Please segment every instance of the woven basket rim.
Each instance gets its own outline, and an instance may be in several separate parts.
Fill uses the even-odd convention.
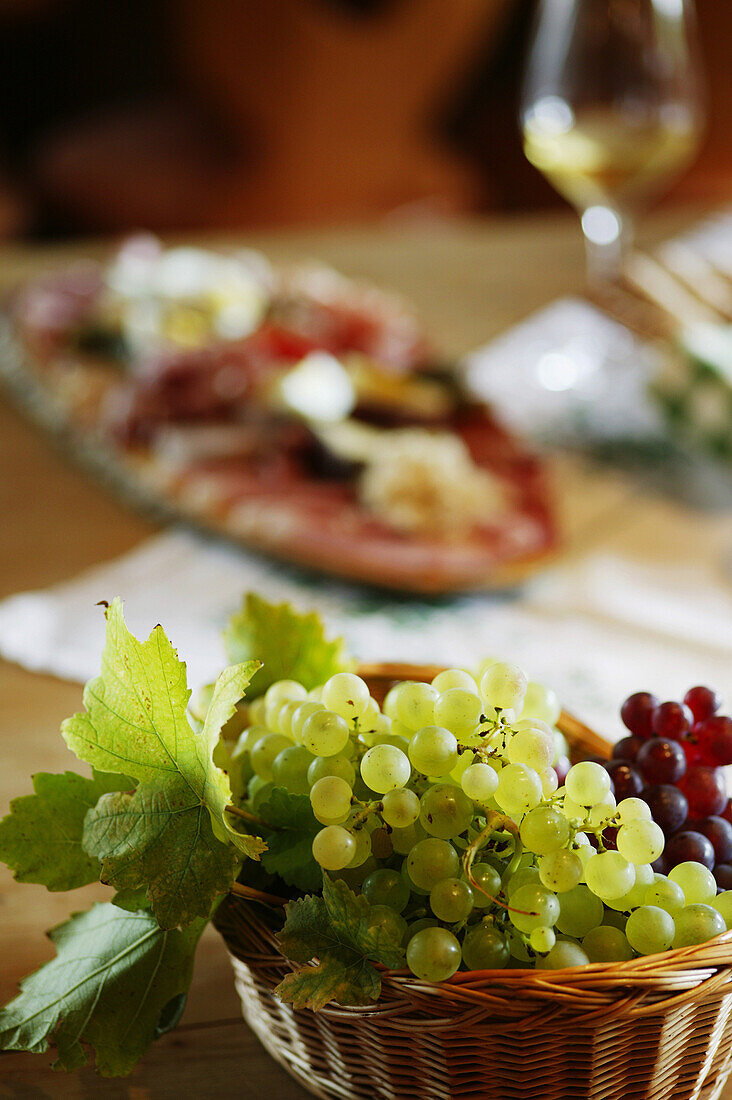
[[[445,999],[466,1004],[499,998],[501,989],[510,998],[544,998],[548,1001],[581,998],[586,1009],[594,996],[598,997],[598,1009],[607,1004],[608,991],[624,989],[631,1000],[635,994],[651,1001],[637,1008],[638,1015],[656,1010],[658,998],[676,994],[676,1004],[688,999],[696,1000],[700,984],[704,984],[706,993],[711,996],[728,983],[732,974],[732,929],[706,942],[620,962],[595,963],[555,970],[517,968],[474,971],[460,971],[442,983],[423,982],[405,968],[393,971],[377,964],[383,983],[405,993],[424,994],[433,1002]],[[432,679],[444,666],[395,662],[359,664],[357,671],[368,682],[407,679]],[[600,754],[608,754],[612,744],[564,710],[557,725],[568,739]],[[296,967],[279,951],[276,934],[255,915],[258,905],[274,914],[278,908],[260,899],[248,899],[231,895],[228,904],[249,907],[254,926],[271,949],[290,969]],[[366,1009],[334,1008],[336,1012],[373,1012],[378,1005]],[[224,935],[230,953],[236,957],[236,942]]]

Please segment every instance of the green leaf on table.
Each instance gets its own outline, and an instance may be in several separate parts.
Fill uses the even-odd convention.
[[[263,694],[271,684],[281,679],[294,679],[309,690],[323,683],[335,673],[352,669],[353,663],[346,653],[344,639],[326,640],[324,623],[316,612],[302,614],[286,603],[275,605],[252,593],[248,593],[240,610],[232,616],[224,632],[224,641],[230,661],[239,662],[259,658],[264,664],[253,685],[252,697]]]
[[[374,1003],[380,995],[381,977],[372,963],[377,962],[389,968],[399,968],[403,963],[405,955],[403,945],[380,924],[371,920],[372,907],[362,895],[357,895],[341,880],[331,880],[323,874],[323,897],[309,896],[288,904],[286,923],[278,938],[283,953],[295,962],[303,964],[317,958],[317,963],[287,975],[275,991],[281,999],[299,1008],[305,1007],[317,1010],[333,1000],[342,1005],[364,1005]]]
[[[13,870],[18,881],[45,885],[51,891],[71,890],[98,880],[100,875],[100,861],[83,849],[82,840],[85,816],[104,794],[111,791],[130,790],[136,783],[129,777],[95,772],[91,779],[68,771],[61,774],[39,773],[33,776],[34,793],[14,799],[10,805],[10,812],[0,823],[0,859]]]
[[[181,1009],[181,1000],[190,985],[195,947],[206,922],[199,921],[183,930],[164,931],[148,912],[128,913],[106,902],[63,923],[48,934],[56,947],[56,957],[22,981],[20,994],[0,1011],[0,1050],[47,1051],[53,1044],[59,1054],[53,1068],[72,1070],[89,1062],[86,1044],[95,1049],[97,1070],[105,1077],[128,1074],[156,1036],[164,1032]]]
[[[266,833],[267,850],[262,854],[262,862],[267,872],[279,875],[286,883],[306,892],[320,891],[322,884],[322,871],[312,855],[312,841],[322,826],[314,816],[308,795],[292,794],[282,787],[275,787],[258,809],[258,815],[274,831]]]
[[[226,810],[232,799],[227,775],[213,764],[212,754],[222,725],[229,719],[259,664],[255,660],[224,671],[217,682],[201,733],[193,732],[187,713],[189,695],[185,667],[159,625],[144,642],[140,642],[127,630],[119,599],[107,608],[107,633],[101,675],[88,683],[83,694],[86,710],[65,721],[61,731],[68,745],[80,757],[100,769],[122,768],[141,784],[133,794],[107,794],[86,817],[83,842],[87,853],[103,861],[103,879],[120,890],[133,890],[146,884],[153,913],[166,928],[210,913],[213,903],[235,877],[238,853],[257,859],[266,846],[260,838],[234,830]]]

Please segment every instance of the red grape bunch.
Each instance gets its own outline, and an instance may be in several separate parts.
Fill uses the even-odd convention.
[[[717,713],[721,704],[720,696],[709,687],[697,686],[687,691],[682,704],[672,701],[662,702],[648,692],[638,692],[628,697],[622,705],[621,717],[630,734],[613,746],[612,759],[605,765],[612,779],[616,798],[640,797],[648,803],[654,820],[666,835],[666,846],[654,869],[665,874],[678,864],[690,860],[702,863],[712,871],[721,890],[732,888],[732,803],[728,796],[724,767],[732,764],[732,718]]]

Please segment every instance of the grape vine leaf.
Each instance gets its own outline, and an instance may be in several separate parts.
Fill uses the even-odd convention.
[[[133,788],[136,782],[129,777],[96,772],[89,778],[68,771],[62,774],[40,773],[33,776],[34,793],[14,799],[10,805],[10,812],[0,823],[0,859],[14,870],[16,881],[43,884],[51,891],[71,890],[98,880],[100,875],[100,861],[87,853],[81,845],[85,816],[105,793]]]
[[[332,1000],[343,1005],[364,1005],[374,1003],[381,992],[381,976],[371,963],[378,962],[391,969],[403,965],[405,954],[402,944],[371,918],[371,906],[362,895],[355,895],[343,880],[333,880],[323,873],[323,897],[309,895],[287,905],[287,921],[278,938],[283,953],[294,962],[305,963],[317,958],[316,963],[287,975],[275,990],[280,998],[298,1008],[306,1007],[317,1011]]]
[[[120,890],[132,890],[146,883],[153,913],[165,928],[209,914],[215,899],[231,885],[241,853],[257,859],[266,846],[260,838],[236,831],[227,817],[232,794],[226,774],[214,765],[212,755],[222,724],[229,719],[258,666],[256,660],[227,669],[219,676],[201,733],[194,733],[186,713],[189,697],[184,666],[159,625],[145,642],[140,642],[127,630],[119,599],[107,608],[107,633],[101,675],[87,684],[84,694],[85,711],[70,718],[62,725],[62,733],[71,750],[97,768],[122,768],[141,784],[133,793],[106,794],[86,817],[83,840],[87,853],[103,861],[102,879]]]
[[[322,884],[322,871],[312,855],[312,843],[315,836],[322,827],[315,817],[308,796],[292,794],[282,787],[275,787],[258,809],[258,815],[273,831],[265,833],[267,849],[262,856],[262,863],[267,872],[279,875],[286,883],[306,892],[320,891]]]
[[[199,921],[183,930],[164,931],[147,911],[130,913],[104,902],[74,916],[48,933],[57,950],[56,957],[22,981],[20,994],[0,1011],[0,1050],[46,1051],[54,1044],[59,1054],[53,1068],[73,1070],[89,1062],[85,1043],[95,1049],[97,1070],[106,1077],[128,1074],[156,1036],[168,1030],[172,1021],[178,1016],[191,979],[195,947],[206,922]]]
[[[231,662],[248,661],[257,656],[264,664],[254,683],[252,697],[263,694],[271,684],[281,679],[295,679],[309,690],[323,683],[336,672],[352,670],[353,662],[347,655],[343,638],[327,640],[323,622],[317,613],[300,613],[287,603],[276,605],[265,600],[254,593],[248,593],[240,610],[232,616],[224,632],[224,642]]]
[[[197,917],[208,918],[219,896],[226,892],[235,878],[240,858],[235,848],[218,840],[214,834],[209,813],[204,805],[193,801],[185,787],[159,790],[143,785],[134,794],[120,793],[104,795],[87,816],[84,831],[84,846],[89,853],[102,861],[102,881],[123,892],[121,900],[129,904],[130,892],[145,886],[151,911],[163,929],[184,925]]]

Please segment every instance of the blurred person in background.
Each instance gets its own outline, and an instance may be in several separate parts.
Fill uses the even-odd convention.
[[[522,156],[516,120],[519,77],[533,8],[532,0],[319,0],[271,0],[266,6],[250,0],[132,0],[0,0],[0,231],[1,235],[115,232],[143,226],[156,230],[345,222],[398,212],[405,215],[535,208],[560,201]],[[732,174],[732,4],[697,0],[710,82],[710,137],[695,170],[675,188],[674,195],[720,201],[730,198]]]

